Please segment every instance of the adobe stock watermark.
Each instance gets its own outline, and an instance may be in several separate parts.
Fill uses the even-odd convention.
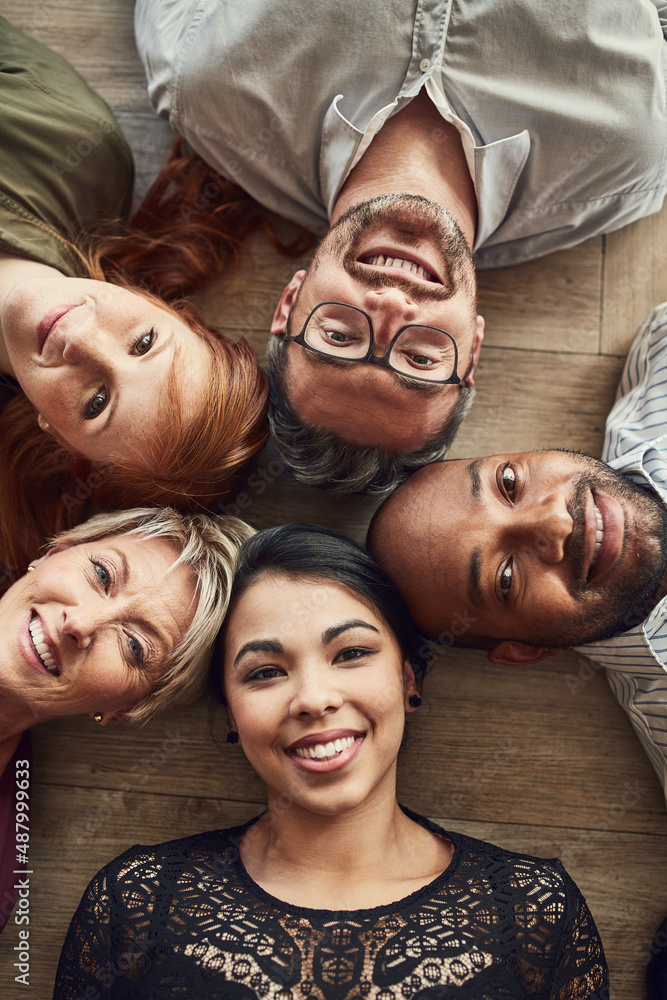
[[[475,794],[486,784],[497,777],[502,771],[510,760],[518,751],[510,739],[499,741],[494,751],[485,757],[484,762],[466,775],[465,784],[466,792],[454,792],[450,797],[451,806],[456,810],[463,808],[470,800],[470,796]]]
[[[101,461],[94,461],[91,470],[84,479],[77,477],[74,481],[71,493],[62,493],[60,500],[65,506],[68,513],[76,512],[87,501],[92,497],[94,490],[113,474],[114,470],[113,463]]]
[[[102,802],[85,820],[81,825],[73,827],[71,834],[74,843],[80,846],[107,824],[112,815],[122,806],[126,795],[132,794],[148,782],[150,778],[158,772],[175,753],[180,752],[182,746],[189,741],[177,730],[169,730],[160,747],[133,764],[128,778],[118,789],[104,793]]]
[[[620,794],[616,801],[606,808],[600,811],[596,817],[591,821],[591,826],[586,835],[581,834],[577,839],[570,840],[562,849],[562,859],[567,868],[579,862],[583,862],[582,856],[585,852],[594,848],[594,839],[590,833],[608,832],[618,830],[620,821],[651,791],[650,787],[645,785],[639,779],[633,782],[626,781]]]
[[[248,476],[246,480],[246,490],[239,491],[231,502],[217,508],[216,514],[240,517],[252,506],[255,499],[263,494],[272,483],[284,474],[287,468],[285,463],[277,459],[272,459],[267,465],[259,468]]]
[[[645,258],[645,262],[634,269],[630,277],[625,281],[614,286],[613,293],[605,302],[603,320],[610,320],[620,309],[625,307],[628,300],[648,283],[654,273],[667,267],[667,250],[651,245]],[[582,346],[589,341],[591,336],[598,334],[600,322],[599,317],[587,319],[580,327],[574,328],[570,331],[569,344],[573,347]]]
[[[83,137],[68,144],[58,159],[51,160],[51,168],[58,177],[75,171],[88,156],[103,142],[105,135],[114,132],[114,124],[110,121],[102,120],[97,127],[93,129]]]

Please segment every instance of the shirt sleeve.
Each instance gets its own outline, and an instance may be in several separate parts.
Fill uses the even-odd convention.
[[[638,330],[632,343],[618,389],[617,400],[608,417],[602,459],[615,467],[627,462],[628,457],[649,442],[654,442],[667,432],[667,303],[663,303],[654,310]]]
[[[131,994],[130,983],[139,983],[144,966],[154,944],[152,937],[156,892],[160,869],[150,849],[133,848],[102,869],[89,884],[73,917],[66,936],[57,971],[53,1000],[127,1000]]]
[[[552,992],[552,1000],[609,1000],[608,971],[601,940],[596,926],[585,899],[570,876],[562,869],[567,901],[557,955]]]
[[[108,974],[111,964],[111,916],[107,876],[101,871],[89,884],[71,921],[60,958],[56,978],[54,1000],[71,1000],[88,996],[98,998],[108,997]]]

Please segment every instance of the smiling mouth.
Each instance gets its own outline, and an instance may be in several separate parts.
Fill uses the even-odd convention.
[[[43,318],[37,328],[37,332],[39,352],[41,354],[48,339],[60,321],[65,316],[73,309],[77,307],[77,302],[73,304],[63,304],[49,311]]]
[[[394,257],[382,254],[374,255],[360,258],[360,263],[371,266],[386,268],[399,268],[417,277],[422,281],[438,283],[438,278],[416,261],[409,258]]]
[[[601,547],[604,534],[604,523],[602,515],[596,504],[594,510],[596,521],[595,541],[592,560],[589,569],[589,576],[593,569],[600,549]]]
[[[37,655],[47,671],[56,676],[60,674],[56,663],[45,640],[43,629],[36,614],[29,622],[29,629],[33,647]]]
[[[342,738],[322,744],[316,744],[312,746],[295,748],[292,752],[296,755],[305,759],[310,759],[331,760],[338,756],[345,750],[352,746],[355,742],[356,738],[353,736]]]

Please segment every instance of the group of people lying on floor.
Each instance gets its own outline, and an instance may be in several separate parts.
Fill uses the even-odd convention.
[[[246,826],[125,852],[92,881],[73,919],[61,957],[55,996],[254,998],[299,988],[304,997],[606,998],[608,983],[602,944],[584,899],[559,862],[528,858],[442,829],[396,802],[396,763],[406,715],[419,709],[426,637],[487,650],[493,663],[531,664],[573,646],[602,663],[663,784],[667,787],[667,473],[663,377],[667,340],[667,305],[657,307],[636,335],[606,432],[603,460],[557,451],[443,460],[471,401],[485,323],[477,311],[475,268],[517,263],[619,227],[660,209],[666,189],[665,8],[640,0],[619,4],[614,19],[592,0],[572,10],[504,2],[408,12],[395,0],[371,11],[357,4],[202,3],[197,0],[138,0],[137,39],[153,103],[184,139],[130,222],[133,157],[111,110],[61,57],[0,19],[0,371],[3,377],[0,417],[0,618],[5,622],[0,683],[0,843],[15,819],[14,772],[30,755],[28,728],[50,718],[87,712],[98,723],[143,721],[212,689],[229,713],[230,734],[267,786],[267,810]],[[307,271],[297,271],[281,294],[271,326],[267,380],[246,341],[229,339],[202,322],[188,296],[229,266],[252,229],[271,229],[270,211],[323,236]],[[343,493],[368,491],[385,497],[370,526],[368,552],[324,528],[296,524],[263,531],[209,512],[228,499],[236,475],[262,447],[269,432],[296,479]],[[3,923],[15,899],[6,839],[0,867]],[[85,502],[64,502],[84,482]]]

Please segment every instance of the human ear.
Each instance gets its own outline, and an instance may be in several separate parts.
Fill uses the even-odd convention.
[[[479,360],[482,342],[484,338],[485,320],[479,313],[476,317],[476,330],[474,336],[472,356],[472,360],[470,370],[463,383],[469,388],[474,387],[474,373]]]
[[[294,305],[304,279],[306,275],[306,271],[302,269],[296,272],[282,293],[274,314],[270,330],[272,336],[283,336],[286,331],[289,314]]]
[[[97,723],[98,725],[105,726],[114,721],[123,722],[127,721],[127,713],[128,709],[123,710],[119,710],[108,713],[89,713],[91,719]],[[129,708],[134,706],[128,706]]]
[[[62,446],[65,448],[69,447],[67,442],[48,422],[43,416],[42,414],[38,413],[37,418],[40,429],[45,433],[54,439]]]
[[[228,726],[229,730],[237,732],[237,726],[233,714],[227,705],[227,712]]]
[[[415,695],[418,695],[418,692],[413,668],[409,660],[405,659],[403,666],[403,676],[404,694],[405,712],[414,712],[416,707],[410,704],[410,698]]]
[[[43,555],[35,559],[31,560],[30,567],[36,568],[40,565],[47,559],[52,556],[71,547],[71,545],[66,543],[59,543],[51,548]]]
[[[529,665],[560,654],[563,650],[544,647],[534,647],[521,642],[509,641],[503,641],[492,647],[488,652],[487,657],[490,662],[512,666],[517,665]]]

